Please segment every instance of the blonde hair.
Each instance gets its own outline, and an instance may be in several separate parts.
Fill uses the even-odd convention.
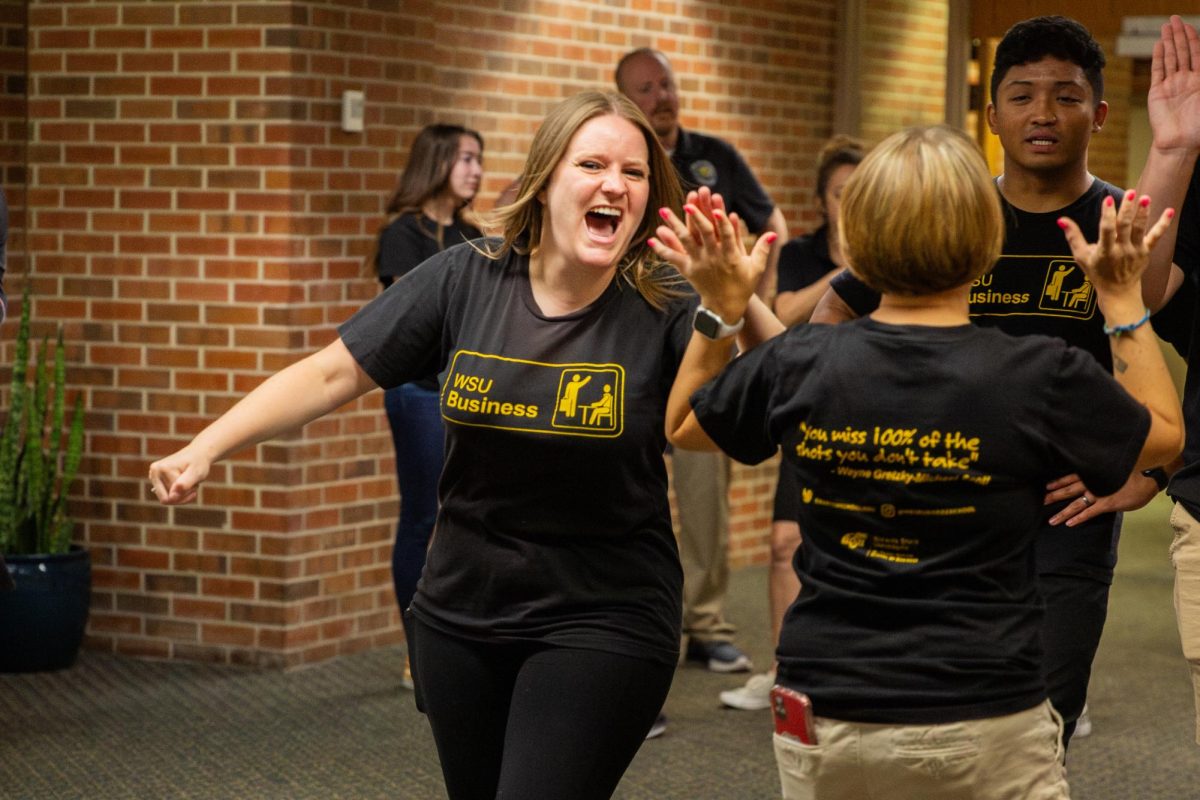
[[[880,292],[911,296],[931,294],[961,286],[989,270],[999,256],[1005,232],[998,193],[977,145],[961,132],[941,125],[906,129],[887,138],[866,157],[843,188],[838,233],[852,270],[868,285]]]
[[[522,254],[534,253],[541,239],[544,204],[539,198],[577,131],[591,119],[612,114],[629,121],[641,131],[647,146],[649,166],[649,195],[645,213],[633,237],[630,247],[618,263],[618,274],[632,286],[654,307],[662,309],[669,298],[678,295],[683,280],[674,269],[658,258],[646,242],[659,224],[657,210],[662,207],[681,210],[682,192],[674,166],[640,109],[625,96],[614,92],[591,91],[575,95],[553,108],[535,135],[518,182],[516,197],[511,203],[495,210],[487,217],[486,224],[502,238],[500,245],[486,250],[488,256],[498,258],[510,249]]]

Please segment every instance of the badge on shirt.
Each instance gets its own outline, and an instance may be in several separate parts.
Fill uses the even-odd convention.
[[[442,416],[447,422],[473,426],[547,434],[609,438],[619,437],[623,431],[625,373],[622,365],[586,363],[547,363],[461,350],[454,354],[442,391]]]
[[[710,187],[714,187],[717,182],[717,171],[715,166],[712,162],[704,159],[692,162],[689,166],[690,173],[694,179],[698,184]]]

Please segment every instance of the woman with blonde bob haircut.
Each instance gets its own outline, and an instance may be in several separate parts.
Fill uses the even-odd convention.
[[[667,501],[664,418],[667,395],[690,335],[696,299],[671,287],[680,278],[645,244],[656,214],[681,200],[675,173],[640,111],[621,96],[585,92],[555,107],[534,137],[518,200],[498,214],[504,237],[446,248],[409,272],[340,327],[337,341],[267,380],[180,451],[150,465],[151,489],[167,505],[192,501],[215,460],[332,411],[375,387],[389,388],[425,374],[438,374],[446,441],[435,534],[408,616],[416,701],[427,713],[451,800],[506,798],[610,798],[666,698],[680,650],[682,576]],[[740,339],[747,348],[761,341],[771,314],[757,303]]]
[[[878,311],[847,324],[797,326],[744,354],[725,369],[729,345],[694,335],[668,401],[667,432],[676,447],[720,448],[742,463],[759,463],[779,451],[796,489],[803,540],[792,562],[802,588],[785,616],[777,653],[775,751],[785,799],[1044,800],[1069,797],[1062,759],[1062,720],[1048,702],[1042,673],[1041,614],[1033,548],[1048,480],[1075,471],[1104,492],[1118,489],[1132,471],[1171,459],[1182,447],[1182,422],[1177,397],[1141,304],[1140,277],[1171,213],[1149,226],[1147,198],[1102,207],[1099,243],[1088,245],[1073,221],[1060,219],[1076,262],[1094,286],[1113,351],[1116,380],[1089,354],[1048,336],[1012,336],[968,322],[968,292],[999,252],[1001,223],[996,195],[979,153],[965,137],[943,127],[896,133],[871,152],[844,188],[841,228],[852,268],[883,293]],[[686,225],[672,215],[658,233],[660,254],[672,261],[728,324],[742,316],[760,265],[759,253],[748,255],[716,202],[709,213],[691,213]]]
[[[841,224],[838,229],[855,274],[877,291],[909,296],[934,293],[968,284],[992,267],[999,255],[1003,241],[1004,227],[998,193],[976,145],[962,132],[943,126],[908,129],[885,140],[865,159],[845,187],[841,202]]]

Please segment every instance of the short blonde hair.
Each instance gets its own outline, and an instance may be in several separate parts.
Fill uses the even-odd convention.
[[[873,149],[846,183],[841,200],[839,234],[852,271],[876,291],[907,296],[933,294],[963,285],[989,270],[999,256],[1005,231],[998,193],[977,145],[964,134],[947,126],[912,127],[889,137]]]
[[[524,253],[534,251],[541,239],[543,204],[539,198],[577,131],[590,120],[604,115],[614,115],[629,121],[641,132],[646,141],[649,164],[649,195],[646,210],[628,250],[619,261],[618,274],[630,283],[653,306],[661,309],[682,282],[678,274],[655,255],[647,243],[660,223],[657,210],[664,207],[678,211],[682,210],[682,191],[674,166],[642,112],[631,100],[619,93],[590,91],[574,95],[552,109],[535,135],[518,182],[517,196],[511,203],[495,210],[488,220],[489,227],[497,229],[503,241],[495,256],[512,249]]]

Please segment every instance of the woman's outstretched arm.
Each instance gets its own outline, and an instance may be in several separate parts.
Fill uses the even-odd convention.
[[[188,503],[195,499],[199,484],[206,478],[213,463],[243,448],[271,438],[283,432],[297,428],[378,387],[361,368],[339,338],[330,345],[273,375],[202,431],[184,448],[152,464],[149,471],[151,486],[155,496],[164,504],[173,505]]]

